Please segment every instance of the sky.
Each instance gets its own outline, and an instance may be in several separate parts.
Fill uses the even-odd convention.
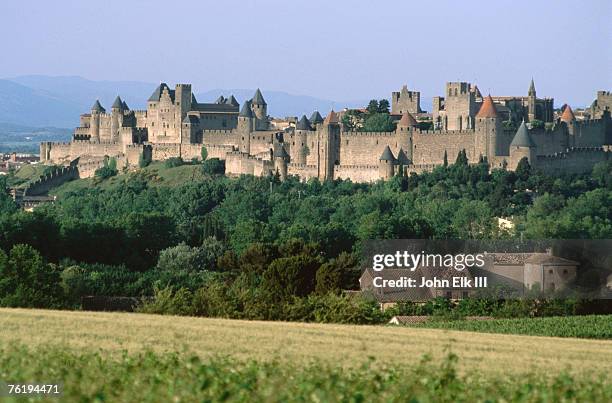
[[[22,0],[0,2],[0,78],[32,74],[55,75],[76,75],[95,80],[122,80],[171,83],[182,82],[192,83],[196,92],[219,88],[261,88],[336,100],[348,100],[387,97],[404,84],[421,92],[422,99],[443,94],[446,81],[469,81],[477,84],[483,93],[498,95],[525,95],[533,76],[539,96],[554,97],[557,106],[567,103],[580,106],[591,104],[597,90],[612,90],[612,0],[487,0],[394,1],[336,0],[217,0],[213,1],[109,0],[87,1],[49,0]]]

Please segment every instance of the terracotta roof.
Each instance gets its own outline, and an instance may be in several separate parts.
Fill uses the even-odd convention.
[[[477,115],[475,116],[478,118],[496,118],[497,116],[497,111],[494,103],[493,100],[489,94],[484,100],[484,101]]]
[[[567,259],[562,258],[557,256],[550,255],[546,253],[534,253],[530,258],[525,261],[525,263],[539,264],[548,265],[561,265],[565,266],[569,265],[578,266],[579,262]]]
[[[336,113],[332,109],[331,111],[326,117],[323,123],[326,125],[338,123],[338,117]]]
[[[571,108],[569,105],[566,105],[566,106],[561,116],[561,121],[566,122],[570,122],[576,119]]]
[[[404,112],[399,122],[398,123],[398,127],[409,127],[416,126],[417,122],[413,116],[408,112]]]

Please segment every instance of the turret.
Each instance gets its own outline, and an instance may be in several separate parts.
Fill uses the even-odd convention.
[[[255,118],[252,111],[251,106],[249,101],[245,101],[241,110],[238,117],[238,127],[237,127],[240,143],[240,151],[246,153],[250,153],[250,138],[251,134],[254,130]]]
[[[111,142],[117,142],[119,139],[119,130],[122,124],[123,106],[123,102],[119,96],[117,96],[111,107]]]
[[[413,145],[412,133],[418,124],[414,118],[409,112],[405,112],[397,124],[396,129],[396,134],[398,142],[398,145],[403,152],[404,156],[409,160],[413,159],[412,151]],[[401,161],[402,165],[406,165],[404,161]]]
[[[294,142],[291,146],[290,150],[291,154],[291,160],[299,164],[306,164],[307,152],[307,144],[308,134],[313,130],[309,121],[304,114],[301,119],[297,123],[295,128],[294,137]]]
[[[379,177],[384,180],[388,180],[392,178],[395,174],[395,170],[396,160],[389,146],[386,146],[379,160]]]
[[[282,144],[278,144],[275,149],[274,156],[274,164],[275,170],[280,176],[281,181],[286,180],[288,175],[288,168],[289,156],[286,151]]]
[[[96,142],[100,142],[100,114],[105,113],[105,110],[97,99],[91,109],[90,133],[90,141]]]
[[[525,156],[533,167],[536,156],[536,145],[530,135],[524,120],[523,120],[514,137],[510,145],[510,164],[512,169],[516,169],[519,162]]]
[[[315,110],[312,114],[309,120],[312,127],[312,128],[316,130],[317,126],[318,125],[322,123],[324,121],[321,115],[318,111]]]
[[[263,130],[267,129],[267,104],[259,88],[258,88],[255,93],[251,101],[251,107],[257,121],[257,130]]]
[[[479,151],[480,154],[487,157],[490,162],[494,156],[502,154],[498,150],[498,137],[502,132],[501,120],[498,115],[495,105],[491,96],[489,94],[484,100],[480,109],[476,116],[476,130],[478,134],[478,140],[483,141],[479,144],[485,144]]]
[[[570,106],[566,105],[560,118],[560,121],[565,124],[568,130],[569,135],[572,136],[576,135],[575,130],[576,130],[575,121],[576,121],[575,116]],[[569,141],[570,141],[569,145],[575,146],[575,138],[571,137]]]

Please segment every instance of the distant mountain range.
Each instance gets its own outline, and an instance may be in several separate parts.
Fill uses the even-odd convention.
[[[31,75],[4,79],[0,79],[0,122],[32,127],[49,127],[72,128],[79,124],[79,115],[88,111],[98,98],[104,107],[109,108],[116,96],[120,95],[132,109],[145,109],[146,101],[157,85],[153,83],[126,81],[95,81],[76,76],[57,76]],[[345,107],[360,107],[367,104],[367,100],[341,102],[276,91],[268,91],[261,89],[268,105],[268,111],[270,115],[277,117],[309,115],[315,110],[319,110],[323,115],[332,108],[339,110]],[[212,102],[219,96],[233,94],[240,103],[251,98],[256,89],[217,89],[195,94],[198,102]],[[171,87],[175,84],[168,82]]]

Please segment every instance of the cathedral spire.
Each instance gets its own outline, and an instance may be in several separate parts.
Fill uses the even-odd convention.
[[[532,77],[530,84],[528,92],[528,96],[536,96],[536,91],[534,81]]]

